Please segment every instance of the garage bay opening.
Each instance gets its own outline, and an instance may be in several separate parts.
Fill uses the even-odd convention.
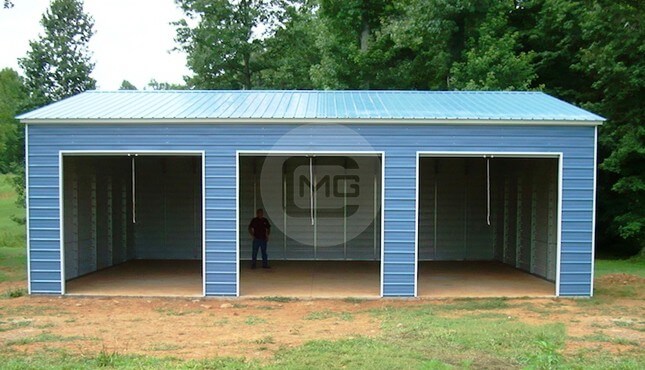
[[[422,155],[419,159],[418,250],[418,295],[439,297],[478,296],[554,296],[557,258],[558,206],[558,158],[514,158],[490,156],[468,157],[439,157]]]
[[[239,185],[238,190],[240,273],[240,294],[246,296],[347,297],[376,297],[380,296],[381,226],[382,159],[380,154],[322,154],[318,153],[270,154],[240,154],[238,166]],[[249,232],[249,224],[258,209],[262,209],[271,226],[268,247],[270,269],[261,268],[261,253],[258,253],[257,269],[251,269],[252,237]]]
[[[63,214],[64,266],[67,294],[150,296],[203,296],[202,266],[202,155],[140,155],[119,153],[107,155],[63,155]]]

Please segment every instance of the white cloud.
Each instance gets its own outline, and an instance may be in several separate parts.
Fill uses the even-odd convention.
[[[85,0],[85,11],[94,16],[96,33],[89,44],[94,53],[95,69],[92,75],[97,81],[99,89],[115,89],[119,87],[122,80],[126,79],[139,88],[143,87],[153,78],[161,82],[181,83],[183,76],[191,73],[185,66],[185,54],[181,52],[168,52],[176,45],[174,41],[175,28],[168,23],[182,18],[182,13],[176,6],[173,0]],[[16,0],[14,9],[0,9],[0,68],[7,67],[18,69],[17,58],[25,56],[28,49],[29,40],[35,39],[42,30],[39,22],[42,14],[49,5],[49,0]]]

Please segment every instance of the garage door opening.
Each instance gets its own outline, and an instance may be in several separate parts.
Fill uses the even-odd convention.
[[[555,291],[558,237],[558,158],[512,158],[491,156],[469,157],[433,157],[423,155],[419,158],[418,251],[418,295],[435,297],[482,296],[553,296]]]
[[[382,156],[378,154],[241,154],[238,165],[239,184],[238,188],[240,283],[240,296],[345,297],[380,297],[381,273],[382,221],[381,208]],[[258,209],[262,209],[271,226],[268,247],[270,269],[262,269],[260,251],[256,270],[251,267],[252,238],[248,231],[250,222]]]
[[[203,296],[202,268],[202,155],[80,155],[62,155],[62,190],[64,269],[67,294],[90,295],[146,296]]]

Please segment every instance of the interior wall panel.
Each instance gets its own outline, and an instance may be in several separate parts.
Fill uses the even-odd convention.
[[[495,228],[487,224],[486,189],[486,164],[484,158],[452,158],[422,157],[420,161],[419,260],[442,260],[446,261],[467,260],[492,260],[494,256],[493,235]]]
[[[380,260],[380,161],[375,158],[361,175],[369,178],[370,191],[374,192],[374,196],[370,195],[370,204],[361,204],[368,212],[348,218],[346,203],[339,208],[338,199],[329,199],[327,180],[315,177],[325,175],[323,168],[333,166],[344,166],[346,159],[341,156],[320,156],[312,158],[314,183],[319,185],[315,192],[314,222],[312,226],[309,206],[311,199],[309,190],[299,195],[299,202],[293,201],[295,194],[301,191],[301,184],[287,179],[300,169],[309,167],[309,159],[305,154],[290,156],[271,156],[271,159],[283,164],[281,176],[272,176],[268,178],[261,176],[265,157],[244,155],[240,157],[239,173],[240,179],[239,201],[240,207],[240,259],[245,260],[251,259],[251,239],[247,231],[249,223],[257,208],[263,208],[267,218],[272,226],[268,247],[269,259],[277,260]],[[281,190],[282,197],[279,201],[282,208],[272,214],[273,208],[264,206],[262,186]],[[341,180],[336,185],[344,190],[337,189],[340,193],[345,194],[348,183]],[[356,228],[362,231],[357,235],[351,235]],[[306,203],[305,207],[299,203]]]
[[[136,160],[136,221],[134,225],[135,235],[135,254],[137,259],[201,259],[201,217],[195,217],[201,214],[201,201],[197,203],[196,198],[201,198],[201,169],[199,158],[191,156],[138,156]]]

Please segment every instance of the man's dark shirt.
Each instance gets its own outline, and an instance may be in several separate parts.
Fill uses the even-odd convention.
[[[266,218],[262,218],[254,217],[248,227],[253,229],[253,235],[254,239],[264,240],[268,240],[268,235],[271,226]]]

